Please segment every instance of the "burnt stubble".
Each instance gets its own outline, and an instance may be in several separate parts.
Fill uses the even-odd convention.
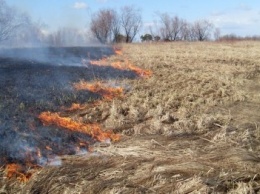
[[[6,49],[1,51],[0,62],[0,156],[0,164],[15,163],[24,164],[28,162],[39,165],[45,165],[53,158],[58,155],[69,154],[76,154],[75,149],[79,142],[84,142],[83,150],[87,150],[89,144],[96,142],[88,136],[77,132],[73,132],[52,126],[43,126],[37,117],[42,111],[59,111],[65,107],[69,107],[74,103],[85,103],[100,98],[100,95],[87,91],[76,91],[72,86],[72,84],[81,80],[87,81],[128,78],[135,78],[136,76],[133,72],[115,69],[112,67],[107,67],[93,66],[89,64],[89,60],[97,60],[110,55],[114,53],[113,49],[108,47],[68,47],[64,48],[32,48]],[[45,149],[47,147],[52,149]],[[39,158],[39,151],[41,154]]]

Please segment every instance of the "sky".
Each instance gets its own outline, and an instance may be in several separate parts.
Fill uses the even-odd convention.
[[[241,36],[252,35],[260,35],[260,0],[212,0],[208,1],[204,0],[5,0],[9,5],[14,6],[24,11],[28,12],[34,21],[40,21],[47,24],[49,30],[54,30],[60,27],[68,27],[87,28],[92,14],[101,9],[106,8],[110,8],[118,10],[124,6],[135,6],[141,10],[143,21],[143,25],[142,32],[148,32],[148,26],[153,26],[158,20],[158,13],[168,13],[173,16],[176,15],[191,22],[202,19],[206,19],[212,22],[214,26],[220,28],[222,35],[234,33]]]

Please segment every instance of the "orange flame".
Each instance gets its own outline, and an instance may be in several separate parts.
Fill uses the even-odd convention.
[[[113,68],[121,69],[128,69],[135,72],[137,74],[142,77],[148,78],[149,77],[153,74],[152,73],[150,70],[144,70],[136,66],[135,66],[132,64],[126,59],[125,61],[127,65],[126,68],[123,68],[122,63],[120,62],[115,62],[111,63],[111,66],[115,67]],[[116,54],[117,55],[123,55],[123,53],[122,49],[115,47],[114,46],[114,51]]]
[[[13,177],[22,182],[25,182],[29,180],[32,175],[31,173],[22,173],[22,169],[23,170],[21,165],[13,163],[6,165],[6,177],[10,179],[11,178]]]
[[[87,124],[80,121],[75,121],[68,117],[63,117],[58,114],[60,113],[42,112],[38,117],[44,125],[53,125],[73,131],[82,133],[87,134],[91,136],[99,141],[104,141],[108,139],[114,141],[118,141],[121,136],[110,131],[102,131],[100,125],[96,123],[91,124]],[[119,97],[123,95],[123,89],[118,87],[118,88],[107,87],[100,82],[91,83],[87,83],[83,81],[74,84],[74,88],[78,90],[88,90],[98,94],[102,95],[105,100],[111,100],[116,97]],[[6,178],[17,178],[19,181],[24,182],[28,181],[32,175],[40,167],[33,166],[28,163],[24,166],[18,164],[13,163],[6,165]],[[146,78],[151,76],[152,72],[148,70],[144,70],[132,64],[126,59],[120,61],[114,62],[109,63],[106,57],[105,59],[89,61],[91,65],[106,66],[111,66],[117,69],[124,70],[130,70],[134,72],[138,75]],[[83,106],[79,104],[73,103],[70,107],[65,110],[72,111],[86,108],[87,105]],[[118,55],[123,55],[123,51],[118,48],[114,48],[114,52]],[[85,142],[79,142],[79,151],[81,147],[86,147],[89,145]],[[94,101],[91,105],[92,106],[100,105],[101,101]],[[42,157],[40,149],[37,149],[37,156]],[[51,146],[45,146],[45,150],[52,150]],[[83,59],[82,64],[86,65],[87,61]],[[34,171],[24,170],[28,167]],[[32,124],[32,129],[34,128]]]
[[[118,61],[117,62],[113,62],[112,61],[111,66],[117,69],[124,70],[128,69],[127,68],[122,66],[122,62]]]
[[[108,64],[107,60],[108,59],[104,58],[100,60],[91,60],[90,63],[92,65],[103,66],[107,66]]]
[[[117,55],[123,55],[123,53],[122,49],[115,47],[114,46],[114,51],[116,54]]]
[[[72,111],[81,110],[85,108],[87,106],[83,105],[82,105],[78,103],[72,103],[71,107],[64,109],[67,111]]]
[[[117,69],[124,70],[130,70],[134,72],[141,77],[148,78],[152,76],[152,71],[148,70],[142,69],[134,65],[126,59],[121,62],[122,61],[118,61],[109,63],[106,59],[101,59],[103,60],[94,61],[90,61],[90,64],[100,66],[111,66]]]
[[[113,141],[118,141],[120,137],[118,134],[115,134],[111,132],[106,132],[102,131],[100,126],[97,124],[86,124],[78,122],[75,121],[68,117],[61,117],[58,113],[44,112],[39,115],[39,119],[43,122],[44,125],[56,125],[63,128],[70,129],[68,130],[84,133],[90,135],[99,141],[104,141],[108,139],[110,139]]]
[[[129,69],[134,72],[141,77],[148,78],[152,76],[152,71],[148,70],[145,70],[138,67],[132,64],[128,61],[127,62],[128,66],[127,64],[128,69]]]
[[[108,58],[104,58],[100,60],[94,60],[90,61],[91,66],[92,65],[103,66],[111,66],[117,69],[124,70],[129,70],[133,71],[138,75],[145,78],[148,78],[152,76],[152,72],[149,70],[145,70],[138,67],[129,62],[129,60],[128,59],[124,59],[122,62],[120,61],[113,62],[109,63],[107,59]],[[123,53],[122,49],[115,47],[114,46],[114,51],[116,54],[117,55],[123,55]]]
[[[78,90],[88,90],[92,92],[97,93],[103,96],[103,98],[107,100],[111,100],[116,97],[119,97],[123,95],[123,89],[119,87],[115,88],[105,86],[105,85],[100,82],[88,83],[84,81],[79,81],[81,82],[75,83],[73,84],[75,89]]]

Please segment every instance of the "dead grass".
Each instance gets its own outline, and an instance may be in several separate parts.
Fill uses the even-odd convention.
[[[120,61],[126,57],[135,65],[144,69],[150,69],[154,75],[149,79],[124,80],[124,84],[130,88],[123,99],[117,99],[112,102],[105,102],[97,107],[91,107],[86,110],[81,110],[73,115],[81,118],[88,123],[89,115],[102,123],[106,127],[123,134],[120,142],[103,146],[98,144],[93,147],[96,155],[72,156],[64,156],[62,166],[45,168],[24,185],[18,185],[11,181],[1,180],[2,193],[255,193],[260,192],[260,163],[259,152],[260,148],[259,115],[260,99],[258,95],[260,66],[260,42],[238,42],[236,43],[182,43],[132,44],[122,45],[124,55],[111,56],[108,61]]]

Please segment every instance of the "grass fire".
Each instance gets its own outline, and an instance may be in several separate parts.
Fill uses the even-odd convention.
[[[67,48],[67,59],[73,59],[73,66],[68,65],[60,59],[60,51],[56,51],[50,63],[28,59],[1,58],[0,68],[1,102],[1,165],[1,186],[8,193],[158,193],[191,193],[239,193],[243,191],[254,193],[259,192],[259,160],[260,139],[259,130],[259,91],[260,59],[258,53],[260,46],[259,42],[246,41],[242,42],[188,42],[125,44],[120,45],[121,49],[103,48],[101,56],[98,48]]]
[[[95,48],[46,48],[34,50],[35,49],[21,49],[16,51],[20,57],[17,59],[12,58],[8,53],[16,52],[10,49],[5,51],[5,57],[1,58],[0,70],[3,95],[1,95],[1,109],[6,111],[1,113],[1,121],[5,120],[1,130],[3,138],[1,144],[1,165],[5,166],[6,177],[11,178],[16,178],[23,182],[29,180],[32,174],[33,169],[39,169],[44,166],[54,164],[57,157],[68,154],[76,154],[83,149],[89,151],[89,146],[97,141],[118,141],[120,136],[112,131],[103,131],[100,124],[93,122],[85,123],[71,119],[70,117],[62,116],[60,111],[72,113],[86,108],[99,106],[102,102],[101,100],[111,101],[115,98],[123,96],[123,87],[112,88],[114,87],[103,86],[101,82],[92,82],[96,79],[113,79],[113,75],[118,80],[122,76],[132,79],[139,75],[134,72],[114,69],[113,67],[90,67],[86,68],[86,61],[96,59],[99,55],[99,49],[102,49],[103,54],[113,53],[112,48]],[[45,50],[52,51],[52,56],[53,60],[48,60],[44,62],[40,59],[32,59],[28,60],[27,55],[30,52],[34,52],[42,58],[41,53]],[[95,58],[87,58],[91,54]],[[72,64],[68,64],[73,57]],[[61,57],[61,53],[63,57],[66,55],[65,59]]]
[[[119,140],[119,135],[107,132],[103,132],[101,128],[98,124],[85,124],[78,122],[74,121],[70,118],[64,117],[62,117],[57,113],[44,112],[40,114],[38,118],[42,121],[44,125],[51,125],[53,124],[58,126],[64,128],[74,131],[80,132],[81,133],[85,133],[89,135],[93,138],[97,139],[99,141],[112,140],[114,141]]]

